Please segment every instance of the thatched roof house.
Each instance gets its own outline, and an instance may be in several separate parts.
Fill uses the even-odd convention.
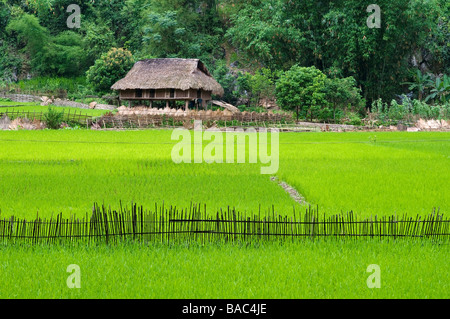
[[[187,106],[189,102],[194,101],[200,102],[203,106],[212,99],[212,94],[222,96],[224,91],[220,84],[214,79],[201,61],[197,59],[148,59],[137,62],[124,78],[115,83],[111,88],[119,91],[119,99],[131,101],[135,100],[166,101],[167,105],[171,101],[185,101]]]

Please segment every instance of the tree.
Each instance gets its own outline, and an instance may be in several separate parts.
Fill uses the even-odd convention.
[[[83,40],[83,46],[86,52],[87,58],[89,65],[94,64],[97,59],[101,57],[102,54],[107,52],[116,45],[114,35],[106,23],[105,24],[102,20],[98,20],[94,23],[89,21],[83,23],[83,29],[85,33]]]
[[[215,0],[153,0],[148,7],[146,19],[143,28],[143,34],[144,52],[154,57],[163,58],[177,57],[188,58],[199,58],[206,64],[209,69],[213,69],[214,60],[224,57],[224,51],[221,46],[224,32],[216,8],[217,5]]]
[[[217,81],[224,89],[224,94],[222,97],[223,101],[233,104],[237,102],[236,94],[236,89],[238,85],[238,79],[231,71],[226,65],[225,63],[218,63],[218,65],[213,72],[213,76]]]
[[[325,105],[326,103],[324,91],[326,77],[321,71],[314,67],[301,67],[298,65],[294,65],[289,70],[282,74],[276,83],[276,95],[278,104],[284,109],[289,110],[296,110],[298,122],[300,113],[305,117],[309,117],[312,121],[321,105]]]
[[[305,66],[314,66],[329,75],[331,71],[339,73],[344,77],[353,76],[362,90],[363,95],[369,103],[380,97],[390,100],[402,89],[401,84],[407,75],[409,57],[415,49],[419,49],[430,35],[439,15],[445,16],[443,9],[445,2],[441,0],[399,0],[394,2],[389,0],[381,0],[376,3],[382,8],[381,27],[370,29],[365,22],[369,16],[366,10],[368,5],[367,1],[359,0],[350,1],[338,0],[317,1],[313,0],[298,1],[284,0],[253,0],[249,4],[236,0],[238,7],[230,17],[231,25],[227,32],[227,36],[230,42],[241,51],[249,65],[256,67],[264,66],[273,69],[287,69],[294,64]],[[437,40],[439,45],[446,42],[444,36]]]
[[[134,59],[130,51],[122,48],[112,48],[110,51],[102,55],[95,63],[92,67],[90,67],[86,74],[88,83],[99,93],[105,93],[110,91],[110,87],[117,81],[125,76],[134,64]]]
[[[365,102],[363,100],[360,93],[360,89],[356,87],[356,82],[353,77],[343,78],[344,79],[336,78],[327,78],[324,87],[324,91],[326,98],[329,103],[334,121],[336,121],[336,115],[337,111],[343,111],[349,106],[353,108],[353,110],[359,113],[363,110]]]
[[[63,76],[75,76],[80,74],[85,67],[85,53],[82,47],[82,40],[80,35],[72,31],[68,31],[62,32],[56,36],[51,36],[48,29],[40,25],[38,18],[29,14],[25,14],[18,18],[11,20],[7,27],[8,32],[17,34],[19,44],[23,47],[22,51],[30,57],[32,68],[34,72],[40,75]]]
[[[48,30],[40,25],[38,18],[29,14],[25,14],[19,18],[11,20],[6,29],[10,33],[14,32],[17,34],[18,44],[23,47],[23,49],[31,58],[32,63],[35,68],[39,68],[41,66],[43,57],[46,53],[46,45],[50,40],[50,35]]]
[[[275,94],[275,80],[276,75],[270,69],[266,68],[262,68],[253,75],[248,75],[248,82],[250,89],[251,93],[251,97],[252,103],[256,106],[258,106],[261,99],[270,99],[274,98]]]

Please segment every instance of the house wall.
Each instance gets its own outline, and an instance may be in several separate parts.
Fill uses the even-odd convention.
[[[157,89],[159,90],[155,90],[155,98],[162,98],[162,99],[166,98],[166,90],[164,89]]]
[[[184,90],[176,90],[175,95],[176,98],[188,98],[189,96],[189,92],[188,90],[182,91]]]
[[[123,99],[130,98],[134,98],[135,96],[135,91],[133,90],[121,90],[120,93],[120,98]]]
[[[208,100],[208,101],[212,99],[212,92],[210,91],[202,91],[202,99],[204,100]]]
[[[135,100],[133,99],[142,100],[193,100],[198,98],[197,94],[198,90],[194,89],[184,90],[186,91],[180,90],[175,90],[173,99],[170,96],[171,89],[159,89],[155,90],[154,97],[150,97],[151,93],[151,90],[147,89],[142,91],[142,97],[136,99],[136,90],[121,90],[119,93],[120,99],[127,100]],[[205,91],[201,90],[201,99],[208,101],[211,100],[211,95],[212,97],[211,91]]]

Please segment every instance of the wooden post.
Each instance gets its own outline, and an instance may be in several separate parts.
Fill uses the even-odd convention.
[[[185,111],[187,111],[188,110],[189,102],[187,99],[185,102]]]
[[[170,101],[166,100],[166,108],[169,108],[169,102]]]

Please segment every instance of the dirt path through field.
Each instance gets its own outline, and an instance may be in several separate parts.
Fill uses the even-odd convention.
[[[285,190],[293,200],[300,204],[308,204],[305,199],[301,194],[299,194],[297,190],[285,182],[284,181],[280,181],[278,177],[272,176],[270,179],[275,182]]]

